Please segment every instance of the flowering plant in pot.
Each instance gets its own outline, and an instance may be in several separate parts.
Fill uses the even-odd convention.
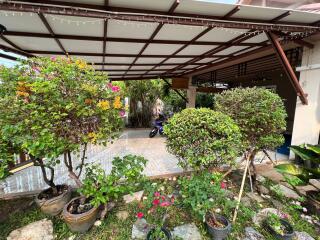
[[[225,190],[227,186],[226,183],[221,181],[222,174],[218,173],[213,173],[205,172],[201,174],[193,175],[190,177],[184,177],[179,179],[181,199],[182,204],[187,207],[190,208],[195,215],[206,224],[209,233],[216,239],[225,239],[231,231],[231,224],[227,218],[221,215],[216,213],[221,211],[221,207],[228,202],[228,204],[233,202],[227,198]]]
[[[48,208],[54,208],[53,214],[59,213],[59,209],[55,209],[56,202],[51,202],[53,198],[69,192],[67,186],[57,186],[54,182],[54,167],[62,161],[65,165],[71,178],[75,181],[77,187],[81,186],[80,177],[86,157],[87,144],[105,144],[117,136],[123,124],[121,116],[122,108],[120,88],[110,85],[107,75],[97,71],[81,59],[40,57],[24,60],[13,68],[0,67],[1,86],[0,91],[0,108],[5,110],[0,112],[1,138],[15,148],[29,156],[33,163],[41,168],[44,181],[50,188],[41,193],[36,199],[42,210],[49,203]],[[64,205],[59,202],[59,208]]]
[[[289,240],[293,238],[294,234],[293,228],[289,222],[288,223],[287,215],[280,216],[276,214],[272,213],[268,213],[267,217],[266,218],[263,223],[268,232],[269,231],[276,239],[280,239]]]
[[[122,196],[133,191],[145,177],[142,173],[146,164],[147,160],[140,156],[131,155],[127,155],[122,158],[116,157],[112,162],[113,166],[110,174],[108,176],[106,173],[99,165],[86,165],[86,173],[82,187],[78,190],[81,196],[73,199],[64,207],[63,213],[63,217],[70,229],[77,232],[85,232],[91,227],[97,218],[100,206],[102,206],[101,219],[103,219],[107,213],[108,208]]]
[[[148,215],[152,218],[153,222],[152,223],[149,227],[150,231],[149,229],[147,236],[147,240],[168,240],[172,239],[170,231],[165,227],[165,223],[168,216],[167,212],[169,207],[174,204],[175,198],[174,196],[169,197],[159,192],[155,192],[153,198],[151,202],[151,207],[148,211]],[[141,212],[137,212],[138,221],[142,219],[145,215]]]

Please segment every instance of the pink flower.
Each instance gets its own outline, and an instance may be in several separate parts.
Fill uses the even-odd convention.
[[[172,205],[168,202],[166,201],[164,202],[163,202],[159,205],[162,207],[166,207]]]
[[[120,91],[120,87],[118,86],[112,86],[111,88],[112,92],[116,92]]]
[[[171,203],[173,204],[175,200],[174,196],[172,196],[171,199]]]
[[[51,59],[51,61],[56,61],[56,57],[53,56],[49,59]]]
[[[226,189],[227,188],[227,184],[223,182],[221,182],[220,185],[221,189]]]
[[[166,200],[165,196],[161,196],[161,198],[164,202],[165,198]]]
[[[137,218],[141,219],[142,217],[143,219],[144,214],[142,212],[138,212],[137,214]]]
[[[120,117],[124,117],[125,115],[125,111],[123,110],[122,109],[119,113]]]
[[[156,197],[160,197],[160,193],[159,192],[155,192],[154,195]]]
[[[112,88],[113,87],[112,83],[108,83],[107,86],[108,88]]]
[[[154,206],[159,205],[160,204],[160,200],[158,199],[154,199],[152,203]]]

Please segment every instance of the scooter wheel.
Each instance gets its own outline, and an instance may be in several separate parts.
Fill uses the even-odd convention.
[[[155,136],[156,136],[157,132],[158,132],[158,128],[154,127],[156,128],[153,128],[149,134],[149,137],[152,138]]]

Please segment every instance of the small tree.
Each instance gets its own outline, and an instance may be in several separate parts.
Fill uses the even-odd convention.
[[[111,85],[106,75],[100,72],[96,72],[93,68],[80,59],[60,58],[31,58],[12,68],[0,67],[0,122],[1,130],[0,135],[3,140],[27,153],[35,164],[41,167],[45,182],[55,189],[54,178],[54,165],[59,163],[58,157],[62,155],[69,172],[69,176],[75,180],[78,186],[82,185],[79,179],[86,156],[87,143],[105,144],[115,137],[122,126],[121,116],[122,112],[122,105],[119,93],[119,88]],[[79,153],[81,148],[82,154],[78,167],[72,158],[72,153]],[[46,171],[46,168],[50,170],[50,177]]]
[[[236,88],[231,90],[225,91],[220,94],[216,95],[215,103],[215,109],[228,115],[237,123],[241,130],[242,134],[242,140],[245,146],[247,153],[250,157],[250,163],[254,170],[254,158],[257,152],[262,150],[273,149],[283,144],[284,138],[281,133],[286,129],[286,120],[287,115],[285,109],[282,99],[276,94],[266,89],[253,87],[255,88]]]
[[[189,108],[184,110],[181,112],[174,115],[169,121],[164,130],[167,137],[167,147],[170,153],[171,153],[178,157],[180,166],[184,168],[191,167],[198,170],[209,167],[215,167],[220,166],[223,164],[233,164],[241,149],[241,136],[239,128],[232,119],[225,114],[204,108],[196,109]]]

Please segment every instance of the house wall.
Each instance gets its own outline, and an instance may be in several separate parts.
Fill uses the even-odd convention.
[[[315,46],[313,49],[305,48],[303,52],[302,61],[302,67],[308,67],[312,69],[302,70],[300,73],[300,83],[303,89],[307,95],[308,101],[308,105],[303,105],[298,97],[296,103],[296,112],[294,120],[292,140],[292,144],[296,145],[304,143],[315,144],[319,144],[320,122],[320,56],[320,41],[314,42]]]

